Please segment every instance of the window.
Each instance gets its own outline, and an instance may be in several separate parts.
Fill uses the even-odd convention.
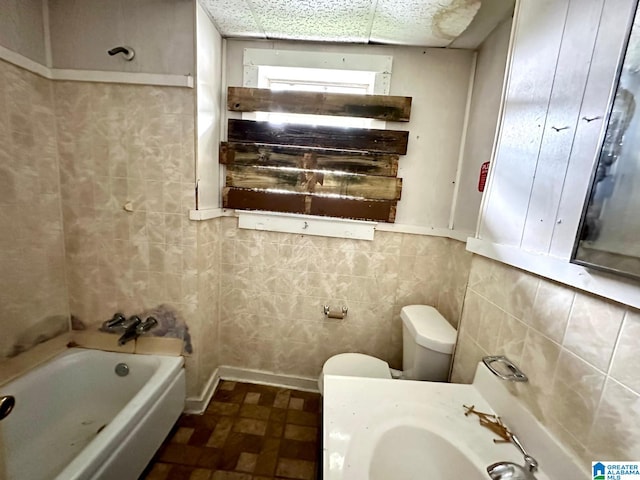
[[[226,168],[223,205],[227,208],[390,222],[394,221],[397,202],[400,197],[402,182],[397,176],[398,157],[406,153],[408,134],[407,130],[386,130],[386,120],[409,121],[411,98],[389,96],[391,57],[375,55],[357,55],[310,52],[245,49],[243,87],[230,86],[227,100],[230,111],[242,112],[242,119],[229,118],[227,128],[227,142],[222,142],[220,161]],[[256,222],[264,226],[264,217]]]
[[[281,90],[359,94],[373,94],[375,89],[376,72],[296,67],[258,66],[258,87],[281,91]],[[296,114],[272,112],[258,112],[253,114],[245,113],[242,118],[277,123],[295,123],[311,125],[320,125],[367,128],[384,128],[385,122],[366,118],[327,116],[323,115]]]

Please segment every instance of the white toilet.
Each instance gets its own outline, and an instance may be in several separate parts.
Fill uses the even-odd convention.
[[[403,324],[403,372],[394,372],[394,376],[387,362],[371,356],[357,353],[347,353],[334,355],[325,362],[318,381],[320,393],[323,393],[323,381],[324,375],[334,375],[391,379],[398,377],[411,380],[446,381],[448,377],[451,358],[456,339],[456,331],[436,309],[430,306],[422,305],[410,305],[402,308],[401,317]]]

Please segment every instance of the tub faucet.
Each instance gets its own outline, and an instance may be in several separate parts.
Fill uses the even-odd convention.
[[[148,317],[144,322],[139,317],[134,315],[126,321],[125,330],[121,337],[119,339],[117,344],[121,346],[132,340],[154,328],[158,323],[154,317]]]

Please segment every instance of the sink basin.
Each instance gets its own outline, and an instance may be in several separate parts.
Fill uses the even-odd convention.
[[[384,432],[374,447],[369,468],[369,480],[415,480],[419,479],[440,480],[447,480],[452,478],[452,467],[455,466],[455,478],[463,478],[469,480],[483,480],[487,478],[486,473],[479,469],[469,460],[465,454],[446,439],[435,433],[425,429],[406,425],[401,425]]]
[[[483,364],[479,362],[473,385],[467,385],[417,381],[346,377],[329,375],[324,378],[323,417],[323,480],[486,480],[490,478],[486,470],[489,465],[500,462],[511,462],[518,465],[524,465],[523,456],[512,443],[494,443],[495,433],[479,425],[478,417],[473,415],[465,416],[464,405],[474,406],[476,410],[491,414],[499,413],[504,423],[516,433],[530,453],[538,460],[540,467],[535,475],[537,480],[562,479],[589,479],[588,468],[575,459],[534,417],[520,398],[514,395],[504,381],[493,375]]]

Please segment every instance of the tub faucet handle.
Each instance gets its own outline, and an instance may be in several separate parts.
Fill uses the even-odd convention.
[[[149,331],[153,328],[157,326],[158,324],[157,320],[154,317],[150,316],[143,322],[137,325],[136,330],[137,334],[140,335],[145,333]]]
[[[126,330],[135,329],[142,321],[139,316],[135,315],[134,315],[127,319],[123,325],[123,326]]]
[[[121,328],[123,324],[126,320],[126,317],[122,313],[116,312],[110,320],[105,321],[102,325],[102,329],[108,331],[112,331]]]

